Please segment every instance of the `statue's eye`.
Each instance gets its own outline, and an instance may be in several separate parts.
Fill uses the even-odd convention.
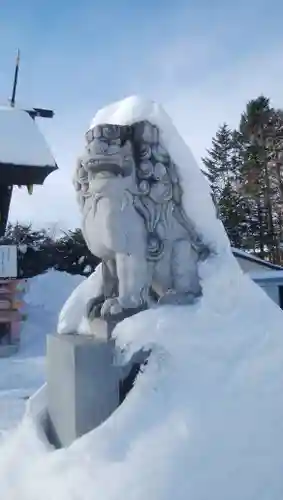
[[[120,136],[120,127],[116,125],[107,125],[103,126],[103,136],[107,139],[113,140],[114,139],[118,139]]]

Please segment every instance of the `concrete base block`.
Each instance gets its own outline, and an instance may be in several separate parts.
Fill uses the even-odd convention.
[[[47,408],[50,420],[53,445],[60,447],[65,447],[69,445],[77,438],[92,430],[108,418],[119,405],[119,369],[113,365],[114,346],[112,342],[85,335],[49,335],[47,339]]]

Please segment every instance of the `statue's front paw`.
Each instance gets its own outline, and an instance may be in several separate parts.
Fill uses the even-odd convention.
[[[118,298],[116,297],[112,298],[106,299],[101,309],[101,315],[105,320],[120,321],[126,318],[133,316],[133,315],[145,310],[148,308],[148,304],[141,304],[134,307],[130,307],[126,308],[121,305]]]
[[[91,321],[101,316],[101,311],[105,298],[103,295],[100,295],[89,300],[86,307],[86,317]]]
[[[123,309],[119,302],[118,298],[114,297],[115,298],[109,298],[104,301],[104,303],[101,308],[101,316],[106,319],[107,318],[114,317],[119,315],[119,316],[123,313]]]

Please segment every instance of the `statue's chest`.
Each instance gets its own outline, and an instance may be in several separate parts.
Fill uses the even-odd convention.
[[[108,239],[109,228],[107,223],[107,219],[105,211],[101,211],[98,203],[94,202],[90,198],[85,205],[83,212],[82,231],[87,244],[91,252],[101,259],[110,258],[112,257],[111,253],[111,249],[109,249]]]
[[[145,255],[146,237],[143,219],[139,216],[134,208],[132,203],[127,202],[126,198],[115,198],[101,197],[98,202],[89,203],[89,206],[85,205],[83,221],[83,233],[89,248],[94,254],[103,259],[113,258],[117,253],[138,254]]]

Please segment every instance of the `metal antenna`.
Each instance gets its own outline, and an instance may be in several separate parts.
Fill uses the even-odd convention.
[[[13,108],[15,105],[16,90],[17,90],[18,77],[20,62],[20,50],[18,49],[17,53],[16,64],[15,68],[13,86],[12,95],[10,103]]]
[[[12,98],[11,96],[10,103],[11,107],[15,107],[16,94],[17,88],[19,71],[20,63],[20,51],[18,48],[17,55],[13,83]],[[30,115],[33,120],[37,117],[46,118],[53,118],[54,114],[54,111],[49,109],[41,108],[33,108],[31,109],[26,109],[25,111]]]

